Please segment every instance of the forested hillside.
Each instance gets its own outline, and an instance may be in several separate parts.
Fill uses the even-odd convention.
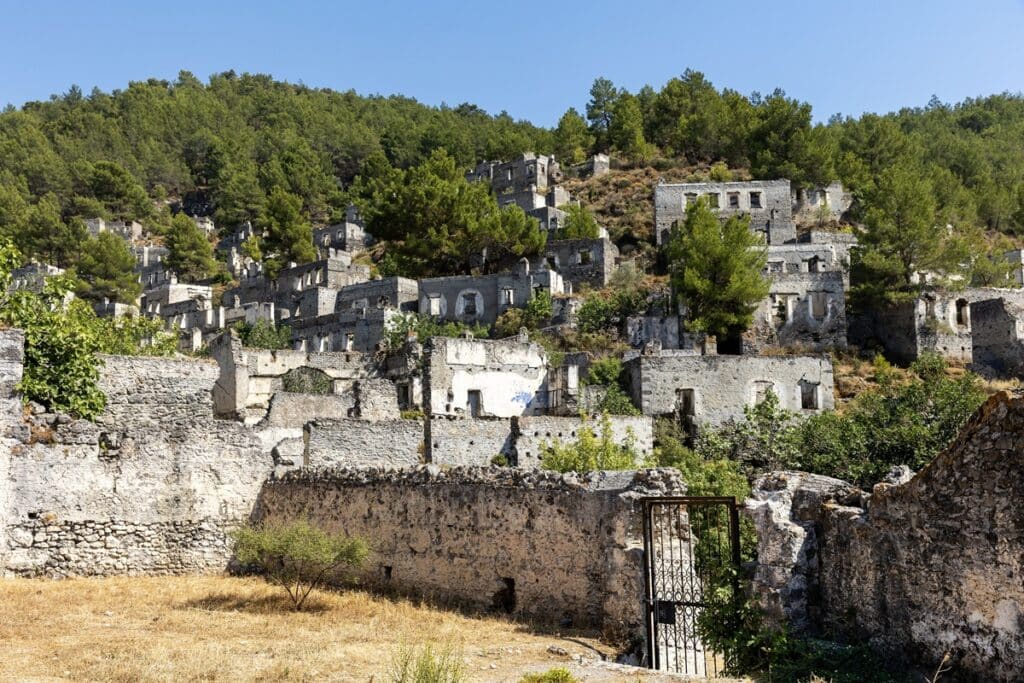
[[[908,231],[935,248],[914,248],[918,264],[938,268],[944,260],[963,259],[965,243],[977,243],[980,230],[1013,234],[1024,231],[1024,100],[1018,95],[997,95],[950,105],[933,100],[927,107],[812,124],[811,106],[776,91],[764,96],[716,88],[699,73],[689,71],[661,87],[626,93],[603,78],[594,82],[589,103],[565,113],[553,131],[473,106],[429,107],[403,97],[366,96],[284,83],[262,75],[218,74],[204,84],[185,71],[173,82],[150,80],[110,93],[77,89],[0,114],[0,232],[12,237],[24,255],[73,266],[84,232],[76,218],[96,216],[142,220],[157,228],[170,226],[170,215],[157,200],[198,195],[222,229],[265,217],[270,197],[297,202],[304,219],[317,224],[335,219],[349,200],[348,189],[369,157],[403,169],[422,163],[440,147],[461,167],[484,158],[507,158],[524,150],[555,154],[566,162],[578,161],[594,151],[609,151],[625,162],[658,170],[719,161],[755,178],[787,177],[800,186],[838,179],[856,192],[856,217],[878,231],[893,222],[894,203],[916,206],[919,220]],[[944,235],[927,233],[928,226],[956,225],[957,250]],[[892,271],[889,278],[896,284],[902,275]]]

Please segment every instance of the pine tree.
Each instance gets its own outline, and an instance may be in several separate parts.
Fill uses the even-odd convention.
[[[721,340],[735,339],[751,325],[757,305],[768,295],[769,285],[763,274],[766,262],[766,251],[761,238],[750,230],[749,218],[734,216],[722,223],[702,199],[688,206],[685,221],[673,227],[668,246],[672,284],[680,300],[686,306],[686,327],[688,331],[716,336]]]
[[[204,233],[189,216],[180,212],[172,218],[170,228],[164,241],[169,251],[166,262],[167,267],[185,282],[193,282],[212,277],[218,271],[218,263],[214,256],[212,246]]]
[[[642,114],[636,97],[627,93],[619,97],[615,102],[609,132],[611,144],[629,158],[635,161],[645,160],[648,155],[648,146],[644,138]]]
[[[277,273],[290,262],[300,264],[310,262],[316,259],[317,254],[313,244],[312,228],[301,212],[302,204],[301,199],[279,187],[274,187],[268,199],[264,219],[267,230],[265,248],[267,273],[271,277],[276,277]]]
[[[554,134],[554,149],[558,159],[565,163],[576,164],[583,162],[592,142],[592,138],[587,128],[586,120],[573,108],[569,108],[560,119]]]
[[[590,90],[591,98],[586,107],[586,115],[590,125],[590,130],[595,139],[595,147],[597,151],[607,152],[610,144],[609,131],[613,117],[613,108],[620,95],[619,91],[610,80],[598,77],[594,82]]]
[[[90,237],[83,245],[82,254],[77,267],[78,282],[76,289],[77,294],[85,299],[96,302],[106,299],[123,303],[134,304],[142,290],[134,270],[136,259],[128,243],[120,237],[110,232],[103,232],[94,237]]]

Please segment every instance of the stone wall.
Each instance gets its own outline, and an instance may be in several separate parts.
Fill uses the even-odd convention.
[[[534,416],[514,418],[514,441],[517,467],[539,467],[541,463],[540,455],[544,445],[556,442],[572,442],[576,440],[584,422],[578,417],[565,417]],[[611,436],[616,443],[624,443],[628,435],[632,436],[636,452],[642,458],[651,455],[653,448],[653,419],[645,416],[627,416],[609,415],[608,419],[611,427]],[[600,417],[588,420],[588,427],[600,436]]]
[[[970,303],[970,312],[973,370],[991,377],[1024,377],[1024,306],[1000,298],[974,302]]]
[[[217,364],[207,361],[105,356],[100,385],[108,397],[107,407],[94,423],[38,412],[22,423],[20,401],[11,392],[12,382],[4,382],[7,433],[15,437],[0,453],[0,480],[7,489],[0,501],[0,571],[7,574],[44,575],[187,572],[224,569],[229,558],[225,532],[247,517],[264,480],[275,467],[273,452],[277,444],[302,435],[301,430],[270,428],[254,429],[237,422],[213,419],[211,391],[218,374]],[[21,347],[17,332],[4,331],[2,348]]]
[[[818,352],[847,346],[847,320],[846,316],[844,274],[840,271],[830,271],[777,275],[771,278],[769,296],[758,306],[751,329],[744,335],[744,351],[756,353],[767,347],[788,347]]]
[[[398,419],[375,421],[351,419],[318,420],[305,425],[306,443],[302,465],[317,467],[337,466],[344,467],[410,467],[423,463],[424,426],[422,421]]]
[[[663,351],[657,354],[643,354],[626,362],[633,400],[645,415],[656,416],[686,412],[697,421],[715,424],[743,417],[743,407],[753,405],[770,389],[779,397],[782,408],[808,414],[834,408],[832,361],[826,356],[784,356],[694,355],[685,351]]]
[[[308,517],[319,526],[365,537],[374,548],[362,579],[398,592],[498,610],[520,616],[601,628],[611,636],[641,636],[643,619],[642,512],[637,500],[644,495],[680,494],[684,489],[675,470],[600,473],[584,477],[498,468],[445,470],[429,466],[410,471],[301,470],[265,484],[256,516],[267,521]]]
[[[954,666],[949,680],[1018,681],[1024,676],[1024,580],[1024,460],[1024,398],[1003,393],[992,397],[967,424],[956,440],[917,475],[877,485],[869,496],[842,482],[788,473],[771,475],[757,486],[751,508],[758,530],[761,565],[757,571],[761,594],[777,614],[785,614],[797,627],[835,632],[866,641],[893,660],[908,659],[932,671],[948,651]]]
[[[512,435],[512,425],[509,419],[493,418],[481,419],[453,418],[443,417],[427,418],[425,428],[425,450],[427,462],[446,465],[477,466],[487,466],[495,456],[504,455],[511,463],[515,457],[515,447]]]

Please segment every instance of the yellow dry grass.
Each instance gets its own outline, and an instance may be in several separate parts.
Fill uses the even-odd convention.
[[[539,634],[513,622],[494,617],[472,617],[403,600],[392,600],[359,591],[317,593],[306,612],[294,613],[280,591],[257,578],[196,576],[188,577],[127,577],[52,581],[21,579],[0,581],[0,681],[386,681],[389,664],[398,647],[429,643],[452,647],[465,660],[471,680],[517,680],[520,670],[559,666],[566,659],[546,652],[554,644],[573,654],[594,654],[594,647],[608,653],[611,649],[582,634]]]

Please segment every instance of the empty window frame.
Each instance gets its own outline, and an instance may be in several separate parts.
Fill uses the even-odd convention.
[[[708,206],[713,209],[719,209],[720,205],[719,193],[708,193],[706,196]]]
[[[827,314],[828,304],[828,295],[824,292],[808,292],[810,315],[814,320],[819,321],[824,320]]]
[[[685,207],[694,204],[697,200],[699,196],[695,193],[685,193],[684,198],[683,207]]]
[[[740,209],[740,198],[738,192],[731,192],[727,194],[728,200],[728,207],[731,209]]]
[[[463,301],[463,314],[467,316],[477,316],[477,299],[475,293],[467,293],[462,295]]]
[[[965,328],[969,326],[970,319],[969,310],[969,304],[967,300],[963,299],[958,299],[956,302],[955,318],[956,326]]]
[[[582,265],[586,265],[592,263],[592,254],[590,250],[586,249],[579,251],[578,256],[579,263]]]
[[[800,382],[801,404],[803,410],[819,410],[819,383],[805,381]]]
[[[762,203],[761,192],[749,192],[750,208],[753,209],[758,209],[762,208]]]
[[[502,304],[510,306],[514,305],[514,290],[511,288],[506,288],[502,290]]]
[[[428,297],[428,314],[432,316],[439,316],[442,314],[441,307],[441,297],[438,295],[432,295]]]

